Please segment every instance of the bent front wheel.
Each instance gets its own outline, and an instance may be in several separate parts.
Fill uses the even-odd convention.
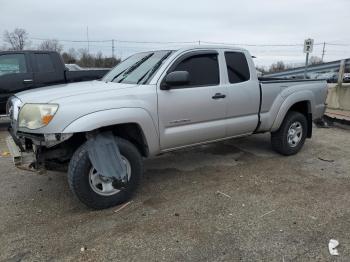
[[[68,181],[70,188],[77,198],[88,207],[95,209],[102,209],[111,207],[122,203],[128,200],[136,189],[140,181],[143,171],[142,158],[137,148],[133,144],[126,140],[118,137],[117,142],[122,160],[126,167],[128,180],[126,184],[121,187],[114,184],[112,179],[101,175],[97,171],[92,165],[89,158],[87,144],[85,143],[77,149],[70,162],[68,170]]]

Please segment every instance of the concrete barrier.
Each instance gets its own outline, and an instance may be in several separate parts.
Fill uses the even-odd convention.
[[[328,106],[328,108],[332,109],[345,110],[350,111],[350,84],[346,83],[342,83],[342,88],[335,84],[329,84],[328,89],[329,90],[326,102],[327,102]]]

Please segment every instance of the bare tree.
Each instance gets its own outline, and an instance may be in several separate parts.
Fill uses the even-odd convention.
[[[70,64],[77,64],[82,67],[86,67],[107,68],[111,68],[118,64],[121,60],[118,58],[111,57],[107,57],[103,56],[102,52],[97,52],[99,53],[95,54],[88,53],[86,49],[79,49],[77,52],[75,49],[71,48],[68,52],[64,52],[62,53],[62,57],[65,63]]]
[[[269,72],[277,72],[282,71],[286,69],[286,67],[283,61],[278,61],[278,62],[271,65],[269,69]]]
[[[101,51],[100,51],[96,54],[95,58],[94,65],[94,67],[104,67],[104,59],[103,55]]]
[[[104,67],[107,68],[111,68],[115,66],[121,62],[121,59],[120,58],[110,57],[105,57],[104,60]]]
[[[78,65],[84,67],[94,67],[94,60],[95,60],[93,55],[89,53],[87,49],[81,48],[83,49],[79,49],[78,51],[80,55],[80,59],[79,60]]]
[[[59,43],[60,42],[56,39],[47,39],[49,40],[45,40],[39,45],[38,49],[40,50],[49,51],[55,51],[59,53],[63,50],[63,45]]]
[[[311,56],[309,60],[309,64],[312,65],[321,64],[323,63],[322,58],[315,56]]]
[[[4,42],[8,43],[12,47],[9,49],[14,50],[23,50],[25,46],[29,44],[28,39],[28,34],[25,29],[17,28],[12,32],[8,32],[7,29],[4,33]]]
[[[263,74],[264,74],[268,72],[264,66],[256,66],[256,70],[262,73]]]
[[[77,56],[78,58],[77,51],[73,48],[71,48],[67,51],[69,52],[64,52],[62,53],[62,57],[65,63],[72,64],[77,62]]]

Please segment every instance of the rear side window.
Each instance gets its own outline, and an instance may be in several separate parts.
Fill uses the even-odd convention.
[[[37,71],[40,72],[54,72],[55,70],[54,65],[52,61],[51,56],[48,54],[35,54],[36,61],[37,65]]]
[[[238,83],[246,81],[250,79],[250,73],[248,64],[246,58],[244,54],[240,52],[225,52],[225,58],[226,62],[229,81],[231,83]]]
[[[197,55],[191,56],[183,60],[177,65],[173,71],[188,71],[190,76],[190,83],[185,87],[203,86],[218,85],[220,81],[219,77],[218,54],[199,54]]]
[[[12,74],[27,73],[27,69],[26,65],[25,56],[24,54],[7,54],[3,55],[0,55],[0,76],[3,75]]]

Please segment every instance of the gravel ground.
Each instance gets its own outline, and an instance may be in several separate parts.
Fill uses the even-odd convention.
[[[260,135],[171,153],[145,161],[145,176],[140,188],[130,204],[117,212],[118,207],[101,211],[88,210],[75,199],[69,190],[65,173],[51,172],[41,175],[16,169],[7,155],[0,157],[0,261],[196,261],[350,261],[350,131],[337,128],[314,129],[314,137],[307,141],[302,151],[295,156],[283,157],[272,152],[269,141],[269,135]],[[333,238],[340,242],[338,257],[330,257],[328,250],[328,241]],[[0,134],[0,154],[7,151],[4,140],[7,134],[3,130]]]

